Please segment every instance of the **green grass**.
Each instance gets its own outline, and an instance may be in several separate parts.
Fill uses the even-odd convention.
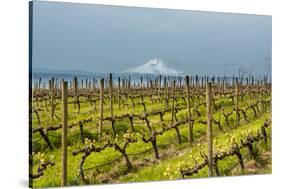
[[[181,125],[180,129],[182,144],[178,143],[176,133],[174,129],[168,131],[161,135],[157,136],[157,144],[159,148],[160,160],[155,159],[151,144],[140,141],[130,144],[127,150],[127,154],[134,154],[146,151],[148,152],[140,155],[130,155],[129,158],[133,165],[133,170],[128,173],[123,158],[111,164],[95,169],[91,169],[85,172],[87,178],[94,184],[103,183],[134,182],[161,180],[180,179],[181,177],[179,169],[194,166],[196,160],[198,163],[203,160],[199,154],[201,150],[206,150],[205,138],[206,130],[206,125],[197,123],[194,126],[194,144],[189,144],[187,140],[188,133],[187,124]],[[38,133],[33,135],[33,152],[44,152],[46,158],[54,154],[54,159],[55,165],[47,169],[42,177],[33,180],[34,187],[51,187],[60,185],[61,169],[61,135],[61,130],[49,132],[49,138],[55,149],[50,151],[43,139],[36,142],[40,137]],[[264,121],[272,116],[270,111],[259,115],[259,117],[255,118],[253,112],[249,110],[247,114],[251,122],[247,123],[241,118],[241,125],[237,128],[230,128],[226,126],[224,118],[221,116],[223,131],[220,131],[216,124],[213,125],[214,133],[214,148],[223,150],[229,148],[228,139],[232,136],[238,140],[246,130],[250,129],[256,131]],[[78,127],[69,129],[68,152],[68,185],[83,185],[78,176],[78,169],[82,154],[75,156],[71,154],[73,150],[83,147],[80,140],[80,132]],[[73,104],[69,105],[69,113],[70,117],[68,121],[70,123],[76,122],[82,119],[93,117],[93,122],[84,125],[84,135],[90,139],[98,140],[98,119],[99,113],[94,111],[89,102],[81,104],[81,112],[79,115]],[[121,156],[121,154],[112,148],[108,148],[100,153],[93,153],[85,160],[84,169],[108,163]],[[219,162],[219,168],[222,176],[232,175],[253,174],[253,172],[242,171],[235,167],[233,172],[227,172],[227,170],[237,164],[237,160],[233,155]],[[50,120],[50,113],[44,109],[40,114],[41,126],[60,124],[60,106],[59,102],[54,113],[59,117]],[[139,113],[143,113],[143,107],[139,105],[133,108],[129,99],[128,101],[129,105],[119,110],[117,102],[114,105],[114,115],[119,115],[130,112]],[[116,122],[116,128],[118,135],[122,136],[130,127],[127,119]],[[221,99],[216,101],[217,108],[221,108],[226,105],[225,112],[232,111],[233,107],[231,99]],[[145,100],[147,110],[150,111],[164,108],[164,103],[151,103],[150,99],[148,96]],[[262,168],[258,169],[256,174],[271,172],[271,161],[261,160]],[[265,145],[262,141],[256,145],[262,157],[263,153],[271,150],[271,144]],[[159,121],[159,115],[148,117],[156,130],[161,128]],[[207,177],[209,168],[205,167],[190,178]],[[239,107],[244,107],[256,101],[248,97],[244,97],[244,101],[239,103]],[[138,122],[135,126],[136,131],[147,129],[143,121],[139,120],[133,120]],[[104,122],[104,133],[112,134],[110,121]],[[177,118],[180,120],[186,118],[186,110],[182,110],[177,113]],[[105,101],[105,117],[110,115],[108,100]],[[171,114],[167,112],[164,116],[164,123],[169,123],[171,119]],[[39,127],[38,121],[34,113],[32,123],[33,128]],[[230,116],[230,124],[234,126],[235,120],[235,114]],[[203,105],[198,109],[202,115],[205,115],[205,109]],[[245,162],[251,161],[247,157],[247,150],[243,150],[242,154],[246,157]],[[218,112],[213,115],[214,119],[218,119],[222,114]],[[185,104],[182,99],[178,99],[177,106]],[[36,171],[36,165],[32,169]],[[136,103],[141,100],[135,100]],[[195,116],[195,120],[199,117]]]
[[[152,166],[143,168],[136,173],[131,173],[119,179],[123,182],[145,181],[152,180],[163,180],[176,179],[180,179],[181,177],[179,170],[180,167],[191,167],[195,165],[191,155],[198,157],[198,163],[202,161],[202,159],[199,154],[200,150],[206,151],[206,144],[203,142],[198,142],[191,146],[186,144],[187,150],[183,152],[180,156],[173,157],[163,161],[160,164],[156,164]],[[228,131],[229,136],[234,136],[237,140],[241,137],[241,133],[245,132],[245,128],[249,129],[250,128],[256,131],[261,126],[268,115],[258,120],[253,121],[251,124],[243,125],[244,126],[237,129]],[[233,156],[219,162],[219,168],[222,170],[227,169],[237,162],[237,159]],[[228,140],[227,136],[222,134],[218,134],[215,138],[220,150],[227,149],[228,145],[226,141]],[[192,178],[203,177],[207,177],[208,175],[207,168],[203,168],[205,169],[200,170],[198,174],[192,176]],[[237,172],[238,175],[242,174],[241,172]],[[248,152],[244,152],[243,155],[244,155]],[[197,146],[200,145],[200,147]]]

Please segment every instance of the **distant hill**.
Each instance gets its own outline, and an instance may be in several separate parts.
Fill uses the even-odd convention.
[[[57,70],[42,68],[32,68],[32,72],[34,73],[41,74],[58,74],[75,75],[86,75],[84,76],[91,75],[96,75],[97,73],[87,71],[79,70]]]
[[[94,78],[98,80],[102,78],[107,79],[109,78],[109,73],[97,73],[78,70],[56,70],[41,68],[33,68],[32,71],[32,82],[37,82],[40,78],[43,82],[47,83],[49,79],[53,77],[57,80],[59,81],[59,80],[63,79],[67,81],[71,81],[76,76],[79,80],[84,78],[92,79]],[[140,80],[142,76],[144,81],[147,80],[147,76],[151,79],[155,79],[158,75],[152,74],[132,73],[111,73],[114,75],[112,76],[114,81],[117,82],[118,78],[118,77],[123,78],[130,78],[132,82],[132,83]]]
[[[122,72],[113,73],[114,76],[122,77],[125,76],[139,77],[141,75],[150,75],[150,77],[153,77],[157,75],[175,76],[179,76],[183,74],[181,71],[178,71],[170,67],[165,63],[161,60],[157,58],[155,58],[150,60],[142,65],[132,68],[130,68]],[[105,77],[110,73],[100,73],[81,70],[57,70],[44,68],[40,68],[34,67],[36,68],[32,68],[32,71],[33,75],[39,76],[43,76],[48,77],[53,75],[54,76],[82,76],[89,77],[96,76],[101,77]]]

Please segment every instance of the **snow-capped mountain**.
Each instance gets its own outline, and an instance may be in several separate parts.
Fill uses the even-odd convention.
[[[161,60],[157,58],[155,58],[150,60],[144,64],[133,68],[131,68],[123,72],[124,73],[130,73],[147,74],[159,74],[166,75],[177,76],[182,74],[183,73],[172,68],[170,68]]]

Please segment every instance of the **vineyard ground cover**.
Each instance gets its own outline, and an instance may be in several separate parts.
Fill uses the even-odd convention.
[[[96,120],[99,115],[99,111],[94,111],[94,108],[88,103],[81,103],[81,112],[82,113],[78,114],[76,109],[73,104],[69,105],[68,112],[69,110],[69,123],[76,122],[85,118],[94,117]],[[61,120],[60,116],[61,114],[61,106],[60,101],[58,101],[55,110],[55,114],[59,117],[54,117],[54,120],[50,119],[50,111],[48,111],[43,108],[43,111],[39,112],[42,127],[43,126],[52,125],[56,125],[60,124]],[[118,104],[114,103],[113,106],[115,116],[121,115],[126,113],[133,112],[137,114],[143,113],[143,106],[139,105],[133,108],[130,104],[123,108],[119,109]],[[161,109],[165,107],[163,100],[161,103],[151,103],[150,97],[144,97],[147,110],[151,111]],[[216,101],[216,105],[219,107],[226,106],[226,111],[232,109],[232,104],[231,99],[225,99],[223,98]],[[34,112],[32,115],[32,124],[33,128],[39,127],[38,120]],[[256,101],[251,98],[246,96],[241,104],[242,105],[248,105]],[[104,117],[110,116],[109,106],[108,101],[105,101],[104,110]],[[186,104],[181,98],[176,102],[176,106],[180,106]],[[203,115],[205,112],[205,108],[200,106],[200,112],[201,110]],[[204,98],[199,100],[204,102]],[[98,104],[100,102],[97,102],[97,106]]]
[[[93,116],[94,120],[92,122],[85,124],[84,131],[85,137],[97,139],[98,117],[98,112],[92,113],[83,114],[83,112],[89,112],[91,109],[90,105],[81,106],[81,114],[76,114],[74,106],[69,106],[69,111],[72,118],[69,119],[69,122],[76,122]],[[116,126],[117,132],[123,133],[129,129],[129,124],[127,119],[119,121],[116,121]],[[131,112],[138,113],[143,113],[143,106],[138,106],[130,109],[121,109],[121,111],[116,108],[115,115],[121,115],[125,113]],[[72,139],[68,142],[71,144],[78,142],[80,138],[79,133],[79,128],[69,129],[69,138]],[[52,144],[59,148],[60,143],[60,131],[49,132],[50,137],[49,138]],[[147,109],[151,111],[159,109],[164,108],[164,104],[152,104],[149,99],[146,99]],[[220,99],[216,104],[226,103],[229,106],[225,106],[224,109],[227,113],[233,111],[233,107],[230,103],[230,99]],[[42,152],[47,147],[43,139],[33,145],[34,150],[36,153],[37,149]],[[256,101],[248,97],[246,97],[240,105],[241,107],[246,106]],[[213,115],[214,119],[219,120],[221,117],[221,124],[225,126],[225,119],[223,119],[221,113],[219,112]],[[180,120],[185,119],[186,115],[186,109],[178,111],[177,116]],[[159,117],[160,116],[157,115],[149,117],[151,122],[158,123],[159,121]],[[33,141],[38,141],[41,137],[37,132],[33,137]],[[164,114],[164,120],[171,120],[171,113]],[[200,106],[199,110],[202,115],[205,115],[205,106]],[[111,132],[110,122],[107,122],[108,127],[105,127],[105,132]],[[229,118],[230,123],[234,123],[235,115],[236,114],[232,114]],[[247,113],[248,117],[253,117],[253,112],[249,111]],[[108,108],[105,108],[105,114],[109,116],[109,112]],[[35,128],[38,127],[37,123],[38,122],[34,120],[33,124]],[[52,123],[41,121],[42,125],[47,125]],[[182,105],[183,101],[179,99],[177,106]],[[202,133],[194,131],[195,138],[197,134],[201,135]],[[58,125],[60,120],[56,120],[52,122]],[[58,105],[58,110],[56,110],[56,114],[60,114],[60,110]],[[185,131],[183,135],[187,136]],[[44,118],[50,120],[50,118]],[[142,128],[146,128],[143,125]],[[136,127],[137,129],[141,127]],[[157,123],[156,126],[157,129]],[[216,127],[216,125],[213,126]]]
[[[159,161],[155,160],[152,154],[146,154],[140,158],[133,159],[131,163],[138,165],[145,164],[138,167],[134,172],[124,176],[121,175],[127,172],[124,163],[111,166],[111,165],[98,170],[102,172],[106,171],[107,177],[103,174],[100,174],[99,177],[93,177],[92,183],[109,182],[126,182],[154,180],[165,179],[163,180],[172,179],[180,179],[180,174],[178,170],[179,166],[190,166],[194,163],[190,156],[199,157],[198,162],[201,160],[199,153],[198,145],[206,146],[205,145],[203,138],[199,139],[191,146],[185,142],[180,145],[172,141],[176,138],[175,132],[169,131],[167,135],[159,137],[159,144],[168,146],[160,150],[160,154],[166,152],[165,154],[166,158]],[[44,177],[34,180],[34,186],[42,187],[46,185],[53,186],[58,186],[60,181],[59,177],[60,175],[60,166],[56,164],[53,168],[47,170]],[[98,153],[90,157],[85,164],[85,168],[106,163],[114,159],[120,155],[110,147],[103,153]],[[260,119],[255,120],[251,124],[245,125],[236,129],[228,131],[229,135],[237,137],[244,131],[248,129],[257,129],[269,115],[265,115]],[[70,155],[68,160],[73,163],[70,165],[68,174],[70,183],[75,184],[80,184],[73,182],[76,180],[78,172],[77,173],[80,156],[74,157]],[[129,149],[129,153],[137,153],[145,150],[150,149],[149,145],[142,143],[135,143]],[[237,162],[234,157],[230,157],[220,163],[219,166],[221,170],[227,169]],[[215,140],[218,141],[218,145],[222,145],[222,148],[227,146],[226,141],[229,136],[222,133],[217,133]],[[207,168],[203,168],[197,175],[192,176],[192,178],[203,177],[207,177]],[[60,150],[56,150],[50,153],[56,157],[55,162],[60,162]],[[93,176],[98,173],[95,171],[89,175]],[[244,173],[238,172],[232,174],[235,175],[239,175]],[[183,128],[182,133],[187,132],[187,128]],[[260,149],[265,150],[266,146],[261,146]],[[204,129],[204,125],[202,123],[202,132]],[[70,148],[69,153],[73,150]],[[139,152],[135,150],[139,148]],[[145,161],[138,159],[146,159]]]
[[[158,164],[155,164],[151,166],[142,168],[142,169],[134,173],[130,173],[127,175],[117,180],[111,182],[125,182],[157,180],[168,180],[181,179],[180,171],[179,171],[181,167],[191,167],[195,165],[195,162],[200,162],[204,159],[200,155],[200,151],[206,151],[206,141],[199,141],[195,143],[189,147],[183,145],[176,149],[181,154],[167,159]],[[237,141],[242,137],[242,133],[244,133],[250,130],[256,133],[259,128],[268,117],[272,115],[266,114],[261,117],[253,121],[249,124],[246,124],[236,129],[230,130],[226,134],[220,133],[216,133],[214,138],[215,142],[214,149],[218,149],[222,151],[228,147],[229,143],[228,141],[230,137],[234,137]],[[265,145],[263,141],[258,143],[257,148],[260,154],[264,156],[264,154],[270,155],[265,158],[262,163],[267,163],[262,165],[266,169],[261,169],[256,172],[244,171],[244,172],[235,166],[236,169],[238,169],[227,176],[236,175],[251,174],[255,173],[259,174],[266,173],[271,173],[271,143]],[[237,164],[238,161],[236,157],[231,156],[219,162],[219,168],[221,173],[223,173],[231,167]],[[190,178],[201,178],[208,177],[208,166],[202,169],[196,174],[191,176]],[[248,151],[244,148],[241,152],[243,157],[247,155]],[[252,161],[248,157],[245,161],[247,162]],[[271,128],[269,128],[269,136],[271,132]],[[180,149],[185,149],[181,152]],[[221,176],[225,176],[224,174]]]
[[[87,172],[87,176],[91,178],[91,183],[113,182],[158,180],[175,179],[179,179],[178,175],[171,175],[167,170],[173,170],[170,165],[178,165],[179,162],[192,162],[187,156],[194,154],[198,154],[196,143],[190,147],[185,138],[182,137],[183,142],[180,146],[176,141],[176,134],[173,129],[156,139],[159,146],[160,160],[155,160],[151,151],[149,153],[136,157],[132,156],[130,157],[133,165],[137,165],[133,172],[126,174],[126,168],[122,159],[121,158],[121,163],[109,165],[98,169]],[[77,179],[78,173],[78,167],[81,155],[73,157],[71,154],[72,150],[82,146],[79,142],[79,129],[75,129],[69,130],[70,145],[68,158],[71,163],[69,166],[68,178],[69,184],[83,184]],[[34,187],[54,186],[58,186],[60,182],[60,164],[58,163],[55,166],[47,170],[41,178],[34,180]],[[85,168],[103,164],[111,161],[120,156],[121,155],[112,148],[110,148],[100,153],[94,154],[90,156],[85,163]],[[50,137],[51,142],[57,144],[57,148],[53,150],[49,150],[44,147],[45,146],[44,141],[40,141],[38,146],[41,146],[40,151],[45,151],[46,155],[54,155],[56,162],[60,162],[60,151],[59,147],[60,143],[60,130],[49,133],[55,137]],[[243,122],[242,126],[237,129],[227,131],[227,133],[238,134],[242,132],[244,127],[254,128],[259,126],[264,118],[271,116],[267,113],[260,119],[255,118],[251,119],[251,123],[246,126]],[[132,144],[128,147],[128,154],[132,153],[136,153],[148,150],[152,147],[148,144],[141,142],[142,141]],[[195,142],[204,143],[201,139],[205,133],[205,129],[206,125],[202,124],[195,124],[194,131]],[[84,132],[89,138],[93,137],[93,133],[96,133],[96,124],[94,120],[93,123],[87,124],[92,127],[85,126]],[[89,116],[82,111],[88,112],[87,111],[92,108],[86,105],[81,107],[81,115],[74,116],[73,117],[73,121],[80,120]],[[117,128],[123,128],[117,132],[119,133],[123,133],[129,128],[128,121],[119,121],[115,124]],[[148,110],[159,108],[163,108],[165,104],[151,104],[149,98],[147,98],[146,103]],[[130,108],[122,108],[122,111],[118,111],[118,105],[114,104],[115,115],[121,114],[125,112],[131,111]],[[222,135],[222,139],[217,140],[222,142],[226,140],[224,133],[220,132],[214,124],[215,135]],[[180,129],[181,135],[187,137],[187,128],[185,123]],[[255,101],[246,97],[240,106],[248,105]],[[207,174],[207,168],[204,168],[196,177],[205,177]],[[134,108],[134,112],[143,113],[143,106],[138,106]],[[150,121],[157,123],[159,119],[158,115],[150,117]],[[185,110],[183,110],[178,112],[179,119],[184,118]],[[225,167],[230,167],[231,162],[236,162],[230,158],[231,159],[225,162]],[[75,110],[72,105],[68,105],[71,112],[75,115]],[[165,114],[164,120],[170,120],[171,118],[170,114]],[[56,113],[60,116],[60,105],[57,105]],[[204,115],[205,108],[200,106],[200,112]],[[230,120],[234,123],[235,114],[230,116]],[[225,108],[225,111],[232,111],[232,106]],[[105,127],[105,132],[111,132],[110,127]],[[218,119],[220,115],[215,113],[213,118]],[[105,114],[109,116],[109,111],[106,109]],[[228,130],[224,123],[223,119],[224,130]],[[253,113],[249,112],[249,116],[253,117]],[[161,159],[162,155],[165,154],[165,159]],[[224,161],[219,165],[223,167]],[[36,119],[34,119],[34,125],[36,125]],[[178,103],[182,103],[184,102],[179,100]],[[93,113],[89,113],[89,115],[93,115]],[[58,119],[56,123],[60,123]],[[188,150],[192,149],[192,153]],[[37,137],[36,136],[34,140],[35,142]],[[102,173],[108,173],[106,175]],[[47,120],[51,118],[46,118]]]

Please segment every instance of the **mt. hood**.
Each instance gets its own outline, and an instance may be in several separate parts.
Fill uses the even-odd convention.
[[[182,74],[182,72],[178,71],[175,70],[175,69],[167,67],[167,66],[164,62],[157,58],[155,58],[150,60],[144,64],[140,66],[138,66],[134,68],[130,68],[123,72],[126,73],[130,73],[147,74],[155,74],[160,75],[158,74],[166,75],[177,76]]]

